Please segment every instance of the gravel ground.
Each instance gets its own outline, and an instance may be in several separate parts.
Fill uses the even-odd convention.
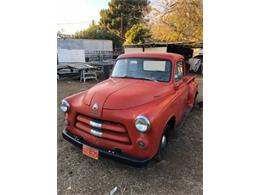
[[[165,159],[160,162],[150,162],[147,166],[139,168],[120,163],[109,159],[100,158],[99,162],[82,155],[80,150],[63,139],[61,134],[64,127],[63,122],[63,115],[59,109],[59,105],[57,105],[58,113],[57,119],[58,141],[58,177],[58,195],[68,194],[72,195],[77,194],[108,194],[116,186],[117,190],[114,194],[193,194],[202,194],[203,160],[203,153],[202,149],[203,141],[202,123],[203,119],[203,112],[202,108],[196,107],[186,119],[182,127],[177,130],[176,135],[171,139],[166,152]],[[78,80],[64,80],[58,82],[57,100],[59,104],[62,99],[67,96],[86,89],[97,83],[93,81],[80,84]],[[202,100],[202,90],[203,80],[201,76],[196,78],[199,84],[199,92],[198,101]]]

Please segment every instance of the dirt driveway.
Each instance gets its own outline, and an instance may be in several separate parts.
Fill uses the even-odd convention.
[[[176,137],[170,140],[164,160],[158,163],[153,161],[145,167],[139,168],[133,167],[107,159],[101,158],[98,162],[82,155],[80,150],[63,139],[61,134],[64,127],[63,122],[63,115],[59,109],[59,105],[57,105],[58,113],[58,125],[57,123],[58,136],[58,195],[69,194],[108,194],[113,188],[117,186],[117,190],[114,194],[192,194],[202,194],[202,184],[203,166],[202,162],[203,158],[202,148],[203,138],[202,127],[203,113],[202,108],[196,108],[188,117],[181,128],[177,130]],[[65,81],[58,81],[57,99],[59,104],[62,98],[77,92],[87,89],[97,83],[95,82],[79,83],[79,81],[63,80]],[[202,100],[202,91],[203,79],[200,77],[196,77],[200,88],[198,100]]]

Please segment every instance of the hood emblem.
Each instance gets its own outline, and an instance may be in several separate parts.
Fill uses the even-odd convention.
[[[98,104],[96,102],[92,107],[93,112],[94,111],[97,111],[99,108]]]

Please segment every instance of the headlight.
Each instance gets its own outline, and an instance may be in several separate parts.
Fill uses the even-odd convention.
[[[143,132],[147,132],[149,130],[150,126],[150,121],[144,116],[140,116],[142,115],[138,116],[135,120],[135,126],[138,131]]]
[[[64,99],[65,100],[62,100],[60,108],[61,108],[62,112],[66,113],[67,111],[68,113],[69,107],[70,107],[68,102]]]

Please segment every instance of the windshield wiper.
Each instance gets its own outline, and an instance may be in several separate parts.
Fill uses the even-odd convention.
[[[125,75],[123,76],[117,76],[114,78],[123,78],[136,79],[145,80],[154,81],[158,81],[158,80],[147,78],[138,77],[134,77],[130,76],[132,77]]]
[[[115,78],[126,78],[135,79],[135,77],[131,77],[126,75],[122,76],[115,76]]]
[[[152,81],[156,81],[157,82],[159,80],[148,78],[144,78],[140,77],[142,78],[138,77],[134,77],[137,79],[146,80]]]

